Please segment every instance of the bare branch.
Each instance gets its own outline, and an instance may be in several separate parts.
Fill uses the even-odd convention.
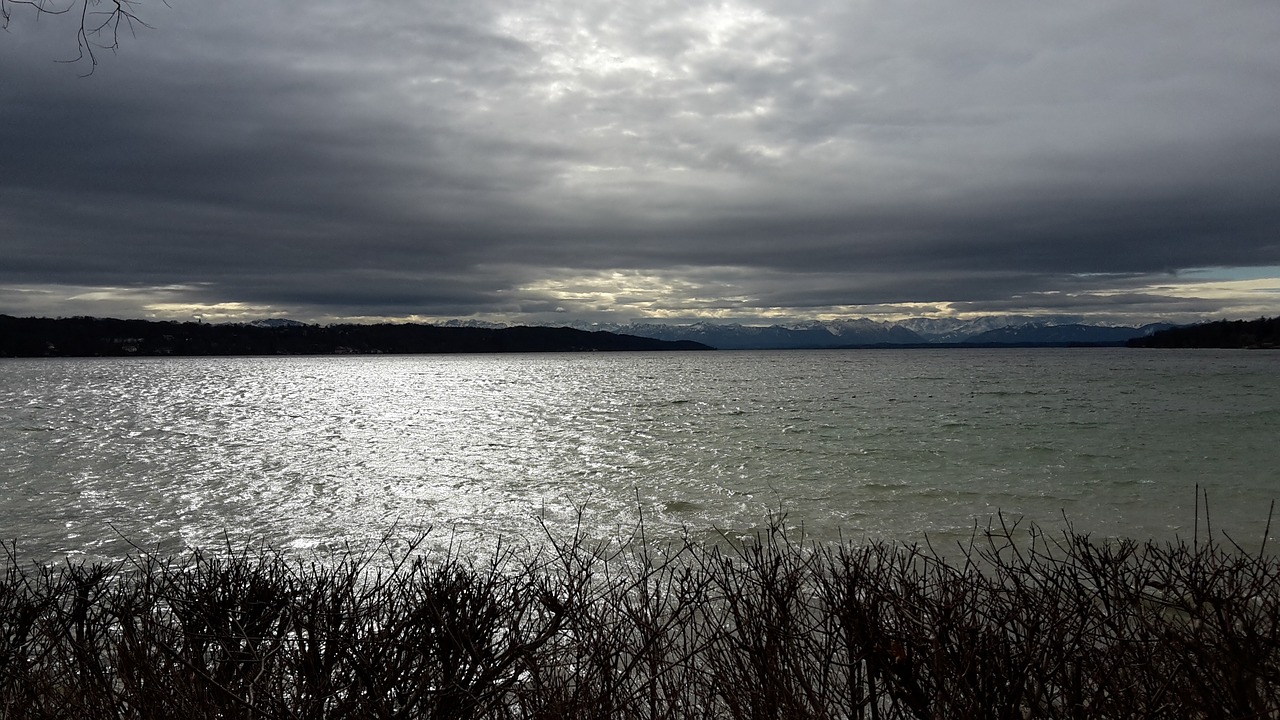
[[[134,36],[139,27],[151,28],[136,12],[137,3],[133,0],[72,0],[63,6],[51,0],[0,0],[0,29],[9,29],[14,6],[30,7],[38,19],[43,16],[79,15],[79,24],[76,32],[77,56],[60,62],[77,63],[87,60],[91,65],[87,74],[92,74],[98,63],[98,50],[108,50],[114,53],[118,48],[122,31]]]

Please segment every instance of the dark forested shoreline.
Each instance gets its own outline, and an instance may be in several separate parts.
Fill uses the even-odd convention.
[[[130,320],[85,317],[63,318],[19,318],[0,314],[0,357],[153,356],[304,355],[621,351],[662,350],[708,350],[707,346],[692,341],[666,341],[612,333],[548,327],[474,328],[411,324],[341,325],[292,325],[268,327],[240,324]]]
[[[1145,337],[1135,338],[1128,342],[1128,347],[1164,348],[1280,348],[1280,317],[1242,321],[1219,321],[1173,328],[1157,332]]]
[[[161,321],[83,317],[61,318],[21,318],[0,314],[0,357],[70,357],[394,354],[687,350],[711,350],[710,346],[691,340],[665,340],[604,331],[588,331],[564,327],[523,326],[502,328],[448,327],[420,324],[339,324],[322,326],[297,323],[270,325]],[[1280,317],[1243,321],[1219,321],[1172,328],[1129,340],[1126,346],[1145,348],[1280,348]],[[1121,342],[1002,342],[998,343],[853,345],[847,348],[1034,347],[1112,346]]]

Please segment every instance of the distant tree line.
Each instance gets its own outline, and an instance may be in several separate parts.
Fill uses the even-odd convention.
[[[1149,336],[1131,339],[1127,344],[1131,347],[1165,348],[1280,348],[1280,317],[1242,321],[1219,321],[1174,328],[1154,333]]]
[[[271,327],[237,324],[107,319],[88,317],[58,318],[19,318],[0,314],[0,357],[304,355],[542,352],[666,350],[709,349],[704,345],[688,341],[673,342],[605,332],[591,332],[567,328],[537,327],[486,328],[444,327],[417,324],[335,325],[295,325]]]

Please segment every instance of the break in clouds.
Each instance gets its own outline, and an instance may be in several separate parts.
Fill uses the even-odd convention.
[[[743,321],[871,315],[1054,313],[1139,321],[1280,313],[1280,96],[1279,7],[1271,3],[1081,2],[1053,6],[994,2],[942,5],[890,2],[483,2],[449,5],[174,1],[135,8],[155,28],[121,34],[118,52],[97,49],[98,67],[56,61],[77,57],[74,26],[14,4],[0,53],[0,313],[242,319],[279,315],[311,320],[476,318],[513,321],[723,318]]]

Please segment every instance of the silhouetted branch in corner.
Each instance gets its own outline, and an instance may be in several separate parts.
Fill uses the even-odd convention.
[[[0,0],[0,28],[9,29],[15,6],[25,6],[30,7],[38,19],[42,16],[78,16],[79,22],[76,32],[77,46],[77,56],[64,62],[77,63],[87,60],[90,64],[89,75],[98,64],[97,50],[109,50],[113,52],[118,48],[122,32],[133,36],[139,27],[151,28],[135,12],[136,3],[131,0],[72,0],[64,5],[54,0]]]

